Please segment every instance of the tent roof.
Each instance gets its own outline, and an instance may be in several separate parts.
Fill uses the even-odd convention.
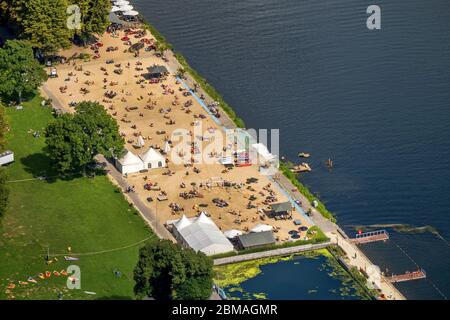
[[[272,231],[263,231],[265,232],[251,233],[245,234],[238,237],[239,241],[244,248],[248,248],[250,247],[266,245],[275,243],[275,240]]]
[[[200,216],[196,219],[196,223],[215,224],[214,223],[209,217],[208,218],[204,212],[201,212]]]
[[[265,145],[261,143],[255,143],[257,144],[253,144],[252,146],[258,154],[266,160],[271,160],[275,158],[275,156],[269,152],[269,151]]]
[[[150,73],[152,74],[156,74],[161,73],[161,74],[168,73],[168,71],[166,67],[161,65],[154,65],[152,66],[147,68]]]
[[[250,231],[255,233],[267,231],[271,231],[273,228],[272,226],[265,224],[257,224],[257,225],[250,230]]]
[[[138,164],[142,164],[142,160],[137,156],[135,155],[130,151],[128,151],[124,157],[119,160],[119,163],[123,166],[134,165]]]
[[[271,210],[275,213],[277,213],[288,212],[292,210],[292,204],[289,202],[282,202],[284,203],[279,203],[271,204]]]
[[[192,224],[189,220],[184,214],[181,219],[180,219],[176,222],[174,224],[178,231]]]
[[[190,247],[196,251],[201,251],[208,255],[210,255],[232,251],[234,248],[230,241],[223,234],[213,221],[206,216],[201,214],[198,218],[192,219],[188,219],[184,217],[174,223],[175,228]]]
[[[146,162],[157,161],[164,161],[165,159],[159,152],[152,148],[148,148],[150,149],[145,153],[140,156],[142,160],[142,161]]]

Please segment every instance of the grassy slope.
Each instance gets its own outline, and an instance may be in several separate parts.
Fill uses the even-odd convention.
[[[75,253],[102,251],[129,245],[151,236],[151,232],[134,210],[130,209],[128,204],[120,193],[116,193],[114,187],[104,175],[93,178],[77,178],[70,181],[57,180],[52,182],[40,181],[29,181],[9,184],[11,192],[9,209],[2,219],[0,229],[0,300],[8,297],[4,290],[10,281],[26,280],[28,276],[46,271],[61,270],[71,264],[61,257],[57,262],[47,266],[43,260],[48,246],[51,253],[66,253],[69,245]],[[68,290],[65,285],[65,279],[52,276],[49,280],[39,280],[37,284],[21,286],[11,291],[17,299],[25,298],[36,299],[55,299],[57,290],[63,291],[64,299],[73,298],[92,299],[113,297],[133,298],[132,290],[133,286],[132,271],[137,261],[139,246],[103,254],[85,256],[73,263],[81,267],[81,290]],[[41,131],[52,118],[50,110],[39,105],[40,100],[35,98],[21,111],[9,108],[7,112],[10,122],[9,147],[16,153],[16,162],[7,168],[9,180],[29,179],[42,174],[53,175],[49,161],[42,153],[44,138],[35,138],[26,131],[30,129]],[[122,277],[116,278],[113,273],[114,268],[122,272]],[[85,295],[84,290],[96,292],[96,295]]]

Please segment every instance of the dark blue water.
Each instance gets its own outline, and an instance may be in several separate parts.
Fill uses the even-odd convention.
[[[312,258],[297,256],[292,259],[278,262],[274,264],[261,265],[261,273],[256,276],[241,283],[238,290],[234,290],[235,287],[224,288],[229,298],[248,299],[294,300],[312,300],[316,299],[325,300],[353,300],[362,298],[356,294],[356,290],[343,285],[342,279],[337,276],[329,276],[335,271],[327,262],[327,258],[323,256]]]
[[[190,62],[192,66],[210,81],[251,128],[279,128],[281,132],[281,153],[294,161],[299,150],[310,152],[313,172],[300,178],[318,194],[336,214],[340,224],[350,233],[352,225],[390,224],[433,225],[445,239],[450,239],[450,160],[450,7],[447,0],[340,0],[239,0],[219,1],[203,0],[179,1],[133,0],[136,6]],[[389,243],[367,246],[365,252],[384,269],[396,272],[416,269],[416,263],[427,270],[428,279],[402,284],[400,288],[408,298],[442,298],[436,287],[446,296],[450,296],[450,256],[448,244],[431,234],[404,235],[394,233]],[[366,7],[376,3],[382,7],[382,30],[370,31],[366,28]],[[330,173],[323,163],[329,156],[333,159],[335,167]],[[398,247],[410,255],[412,262]]]

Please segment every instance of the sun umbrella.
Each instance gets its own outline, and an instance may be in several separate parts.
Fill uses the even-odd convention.
[[[125,12],[133,10],[133,7],[130,5],[123,5],[125,6],[120,6],[120,11]]]
[[[114,3],[117,7],[118,6],[129,5],[131,3],[128,1],[123,0],[119,0]]]
[[[127,11],[123,13],[123,15],[128,16],[136,16],[140,13],[139,12],[132,10],[128,11]]]

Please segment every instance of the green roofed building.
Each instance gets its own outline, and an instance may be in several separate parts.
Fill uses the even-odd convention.
[[[276,241],[273,235],[273,231],[264,231],[262,232],[254,232],[238,236],[238,241],[241,248],[245,249],[259,247],[274,244]]]
[[[271,205],[271,214],[273,218],[277,219],[281,218],[282,219],[291,219],[292,217],[292,213],[293,207],[291,203],[289,202],[285,202],[281,203],[276,203]]]

